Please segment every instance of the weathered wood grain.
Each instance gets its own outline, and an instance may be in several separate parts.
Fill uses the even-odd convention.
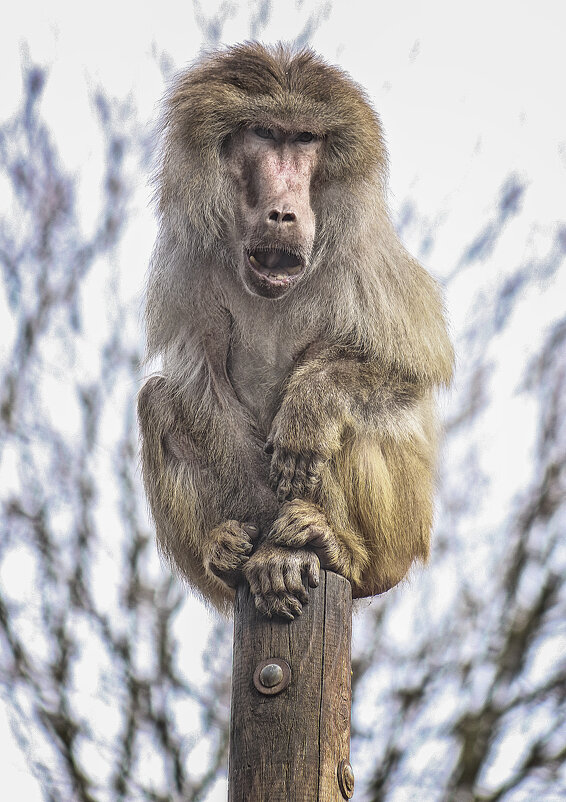
[[[235,606],[229,780],[229,802],[339,802],[348,796],[340,790],[338,768],[342,761],[349,761],[351,687],[350,651],[351,635],[351,589],[348,581],[334,573],[321,571],[320,587],[309,590],[309,601],[300,617],[291,622],[266,618],[257,612],[246,585],[238,589]],[[254,672],[258,687],[262,687],[257,667],[271,657],[286,661],[292,671],[288,687],[274,694],[272,687],[262,694],[254,684]],[[270,667],[262,678],[273,683],[287,671],[282,663],[284,670]]]

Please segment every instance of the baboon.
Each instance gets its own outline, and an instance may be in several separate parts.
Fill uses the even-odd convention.
[[[290,619],[299,614],[319,576],[319,565],[349,579],[354,598],[383,593],[403,579],[415,559],[425,560],[429,552],[436,450],[435,388],[450,383],[453,361],[438,284],[403,248],[390,221],[385,199],[387,159],[380,122],[360,86],[311,51],[250,43],[207,54],[177,79],[164,103],[160,160],[156,181],[159,229],[148,280],[146,317],[149,357],[161,356],[161,372],[149,379],[139,394],[143,476],[161,550],[195,589],[219,609],[227,609],[238,583],[246,578],[260,612]]]

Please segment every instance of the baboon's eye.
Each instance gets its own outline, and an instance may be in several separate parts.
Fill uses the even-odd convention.
[[[308,143],[312,141],[316,138],[314,134],[310,132],[306,131],[299,133],[296,137],[296,141],[303,143]]]
[[[273,139],[273,133],[270,129],[263,127],[258,126],[254,128],[254,132],[259,138],[266,139]]]

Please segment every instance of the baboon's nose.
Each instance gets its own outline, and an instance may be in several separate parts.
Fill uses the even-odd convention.
[[[272,209],[267,216],[267,220],[268,224],[273,224],[277,225],[284,224],[290,224],[295,223],[297,219],[296,215],[293,211],[289,210],[281,211],[277,209]]]

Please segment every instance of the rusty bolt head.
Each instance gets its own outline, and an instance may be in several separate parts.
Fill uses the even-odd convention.
[[[280,665],[273,663],[269,663],[261,669],[259,676],[259,680],[264,687],[271,688],[280,683],[283,678],[283,671]]]
[[[253,678],[254,685],[258,691],[265,695],[275,695],[288,687],[291,677],[291,671],[287,662],[280,658],[270,658],[260,662],[255,670]]]
[[[348,760],[342,759],[339,763],[337,769],[337,777],[341,792],[345,799],[349,799],[353,796],[354,790],[354,775],[352,767]]]

